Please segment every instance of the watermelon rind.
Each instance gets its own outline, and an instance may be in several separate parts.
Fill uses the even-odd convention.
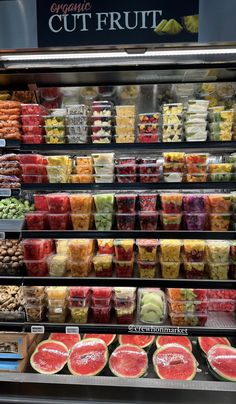
[[[43,340],[42,342],[38,344],[31,356],[30,361],[31,367],[36,371],[39,373],[44,374],[55,374],[62,370],[67,362],[69,351],[66,345],[59,341],[55,341],[48,339],[47,340]],[[60,367],[59,367],[53,371],[43,371],[34,361],[35,354],[38,353],[40,347],[47,344],[48,343],[53,343],[51,342],[55,343],[64,348],[64,349],[67,353],[67,355],[64,362],[62,363]]]
[[[74,334],[56,333],[51,333],[48,339],[50,340],[57,341],[61,342],[65,344],[70,351],[74,345],[81,340],[80,334]],[[71,345],[71,337],[74,337],[75,339],[75,341],[73,345]],[[64,340],[68,339],[68,343],[67,344]],[[60,338],[61,336],[62,338],[62,339]]]
[[[182,336],[180,337],[176,336],[172,335],[174,336],[158,336],[156,340],[156,346],[158,350],[161,347],[170,343],[173,343],[178,344],[185,347],[185,348],[189,349],[190,352],[192,352],[192,344],[188,337]],[[170,339],[173,341],[165,343],[161,343],[161,339],[167,338],[166,337],[172,338]],[[186,345],[184,345],[179,342],[178,343],[178,338],[182,338],[183,340],[183,337],[186,342]]]
[[[150,347],[153,343],[155,339],[155,336],[148,336],[152,339],[145,344],[135,344],[134,342],[125,342],[124,343],[123,338],[127,338],[126,339],[130,337],[132,341],[132,337],[143,337],[143,334],[137,335],[130,335],[126,334],[124,335],[119,335],[118,340],[120,345],[127,345],[127,344],[131,345],[135,345],[143,349],[146,349]]]
[[[235,368],[235,375],[234,377],[228,376],[224,371],[224,373],[218,369],[217,369],[215,365],[212,365],[211,360],[212,360],[214,356],[216,351],[220,349],[227,350],[232,354],[233,353],[236,357],[236,348],[226,345],[222,344],[218,344],[214,346],[208,351],[207,358],[207,360],[208,366],[211,372],[216,379],[221,381],[225,381],[236,382],[236,365]],[[228,355],[231,357],[231,361],[232,359],[232,355]],[[232,361],[230,365],[231,367],[232,365]],[[232,366],[230,369],[232,370]]]
[[[147,371],[148,367],[148,358],[147,354],[144,349],[141,348],[136,345],[130,344],[121,344],[123,345],[119,345],[113,352],[110,357],[109,363],[109,367],[111,371],[115,376],[125,378],[139,378],[143,376]],[[111,364],[112,357],[116,355],[117,351],[124,348],[129,349],[130,347],[135,348],[137,353],[137,349],[143,356],[145,353],[146,357],[146,364],[140,371],[140,373],[138,373],[135,375],[125,375],[125,371],[130,371],[130,368],[128,369],[123,368],[123,373],[118,372]]]
[[[95,376],[101,373],[105,366],[106,366],[108,359],[108,350],[107,346],[103,340],[96,338],[88,338],[82,340],[75,345],[74,346],[70,352],[70,354],[67,362],[68,368],[71,374],[78,376],[83,376],[82,374],[77,371],[73,369],[73,365],[71,362],[71,358],[74,352],[74,350],[76,350],[78,346],[81,346],[86,343],[90,342],[102,344],[104,347],[104,362],[101,367],[94,371],[89,373],[86,373],[86,376]],[[89,366],[89,361],[88,364]]]
[[[209,350],[209,348],[207,352],[206,349],[206,345],[204,348],[204,343],[207,343],[207,340],[209,340],[209,338],[213,339],[216,338],[216,339],[219,338],[219,337],[198,337],[197,342],[203,356],[206,357]],[[213,345],[210,349],[214,346],[216,345],[223,344],[221,345],[231,346],[231,344],[229,340],[225,337],[220,337],[220,338],[224,340],[225,344],[219,342]]]
[[[190,350],[179,344],[171,343],[173,344],[167,344],[162,346],[155,351],[153,355],[153,363],[154,369],[157,375],[160,379],[165,379],[160,373],[158,369],[158,366],[156,366],[155,359],[155,358],[158,354],[166,349],[171,347],[173,348],[177,347],[181,348],[190,356],[193,361],[194,365],[194,370],[190,376],[182,380],[193,380],[196,374],[197,370],[197,362],[194,356]]]
[[[106,343],[107,347],[109,347],[115,342],[116,338],[116,334],[94,334],[88,333],[83,335],[83,340],[85,339],[96,338],[101,339]],[[107,336],[103,339],[103,335]],[[107,341],[104,340],[106,339]],[[109,338],[110,336],[110,340]]]

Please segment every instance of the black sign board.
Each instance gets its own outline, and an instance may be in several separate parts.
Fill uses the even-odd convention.
[[[50,0],[37,0],[38,47],[72,46],[117,45],[170,43],[187,42],[198,42],[198,24],[199,0],[121,0],[114,1],[108,0],[77,0],[79,1],[61,0],[56,1]]]

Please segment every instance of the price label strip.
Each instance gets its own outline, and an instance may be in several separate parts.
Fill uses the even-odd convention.
[[[5,232],[0,232],[0,239],[3,240],[5,239]]]
[[[7,189],[3,188],[1,189],[0,190],[0,196],[5,197],[10,197],[12,193],[11,194],[11,189],[9,189],[5,188]]]
[[[135,325],[131,325],[129,326],[128,327],[128,333],[150,334],[161,335],[178,335],[187,336],[188,334],[188,329],[186,328],[162,326],[149,326]]]
[[[79,334],[79,327],[75,326],[67,326],[65,330],[66,332],[66,334]]]
[[[44,334],[45,332],[45,327],[43,326],[31,326],[31,333],[34,334]]]
[[[0,147],[6,147],[6,140],[4,139],[0,139]]]

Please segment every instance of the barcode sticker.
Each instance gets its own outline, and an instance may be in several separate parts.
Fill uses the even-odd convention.
[[[34,334],[44,334],[45,332],[45,327],[43,326],[31,326],[31,333]]]
[[[79,334],[79,327],[75,326],[67,326],[66,329],[66,334]]]

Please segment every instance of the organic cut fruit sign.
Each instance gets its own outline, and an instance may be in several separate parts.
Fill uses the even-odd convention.
[[[127,7],[127,0],[121,0],[118,2],[112,2],[108,0],[82,0],[74,2],[62,1],[44,0],[44,5],[42,8],[42,1],[37,0],[38,44],[39,47],[49,46],[94,45],[146,44],[150,43],[181,42],[197,42],[198,38],[198,24],[199,0],[184,0],[177,2],[174,0],[148,0],[141,2],[130,0]]]

